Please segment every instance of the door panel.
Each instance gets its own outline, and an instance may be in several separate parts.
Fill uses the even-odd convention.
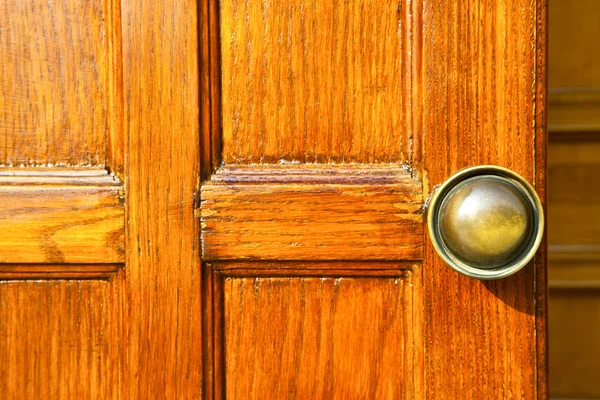
[[[2,304],[0,331],[0,356],[3,361],[0,366],[0,389],[4,399],[23,399],[118,398],[122,371],[119,363],[122,345],[119,339],[123,319],[117,293],[112,282],[100,280],[76,280],[64,281],[48,280],[44,281],[2,281],[0,285],[0,297]]]
[[[6,399],[63,398],[119,398],[122,379],[123,316],[119,283],[123,278],[125,214],[123,184],[112,172],[122,171],[123,150],[121,137],[119,102],[115,91],[119,54],[115,41],[121,28],[115,22],[118,14],[112,1],[49,2],[36,0],[23,2],[10,0],[0,3],[0,163],[0,357],[0,390]]]
[[[265,393],[277,398],[401,398],[403,393],[409,397],[414,392],[411,368],[415,350],[411,330],[413,326],[412,278],[410,270],[398,270],[385,273],[392,276],[368,276],[254,277],[219,271],[219,289],[223,295],[225,392],[227,398],[264,398]],[[266,371],[280,371],[277,375]]]
[[[249,1],[227,0],[220,3],[220,42],[222,85],[223,161],[227,164],[298,162],[303,163],[370,163],[403,162],[407,160],[412,149],[406,129],[407,121],[406,104],[409,86],[403,77],[407,67],[410,42],[408,36],[406,10],[398,2],[386,0],[371,4],[357,1],[343,2],[310,3],[300,0],[259,4]]]
[[[17,0],[7,0],[0,5],[0,25],[3,31],[0,41],[0,52],[2,59],[0,70],[0,85],[2,92],[0,99],[0,120],[2,124],[2,134],[0,138],[0,164],[11,166],[55,165],[66,166],[103,166],[106,162],[109,120],[107,84],[112,61],[106,34],[113,27],[104,25],[108,18],[105,0],[93,0],[81,2],[70,1],[62,2],[58,5],[38,0],[24,2]]]

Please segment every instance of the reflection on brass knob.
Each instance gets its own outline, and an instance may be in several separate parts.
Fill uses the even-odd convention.
[[[541,203],[535,191],[523,177],[509,170],[494,166],[478,166],[461,171],[449,179],[433,194],[428,213],[428,228],[433,245],[442,258],[453,268],[466,275],[481,279],[498,279],[509,275],[521,269],[534,255],[541,242],[544,221]]]

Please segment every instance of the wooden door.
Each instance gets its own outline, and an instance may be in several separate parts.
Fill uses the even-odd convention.
[[[545,1],[394,2],[222,1],[149,1],[13,2],[0,5],[2,64],[2,217],[0,298],[2,302],[0,389],[11,398],[410,398],[419,399],[546,398],[545,320],[546,288],[544,250],[526,268],[504,280],[483,282],[459,275],[438,259],[424,229],[425,203],[433,188],[461,168],[487,163],[508,167],[524,176],[545,197]]]

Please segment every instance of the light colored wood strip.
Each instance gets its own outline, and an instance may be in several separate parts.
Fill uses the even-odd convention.
[[[198,22],[198,1],[166,1],[129,0],[122,3],[124,111],[126,145],[127,235],[126,290],[123,302],[127,318],[125,324],[127,342],[122,355],[126,362],[122,399],[201,399],[202,343],[201,263],[198,241],[199,221],[194,218],[195,195],[199,189],[200,173],[200,140],[199,68],[202,64],[199,57],[198,30],[206,21]]]
[[[84,169],[62,168],[46,169],[48,168],[2,168],[0,171],[0,187],[17,186],[87,186],[110,187],[121,187],[122,183],[118,178],[109,174],[105,169]]]
[[[42,180],[38,180],[39,185],[18,186],[0,185],[0,263],[124,263],[124,207],[122,203],[122,189],[118,186],[45,186]]]
[[[284,183],[278,178],[270,182],[268,176],[255,177],[242,183],[229,183],[227,177],[221,182],[208,182],[202,186],[200,215],[202,226],[202,244],[203,258],[208,260],[229,259],[292,260],[419,260],[422,256],[422,201],[420,184],[406,175],[396,174],[396,183],[379,183],[376,175],[370,175],[371,182],[354,183],[351,179],[346,179],[346,183],[337,183],[334,174],[318,177],[323,181],[316,183]],[[335,183],[322,183],[328,179]]]

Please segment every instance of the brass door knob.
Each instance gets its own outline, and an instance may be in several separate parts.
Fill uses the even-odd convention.
[[[476,166],[458,172],[441,185],[433,194],[429,205],[427,218],[430,238],[437,252],[449,266],[468,276],[480,279],[498,279],[513,274],[524,266],[532,259],[542,240],[544,221],[542,205],[533,187],[523,177],[512,171],[498,166]]]

